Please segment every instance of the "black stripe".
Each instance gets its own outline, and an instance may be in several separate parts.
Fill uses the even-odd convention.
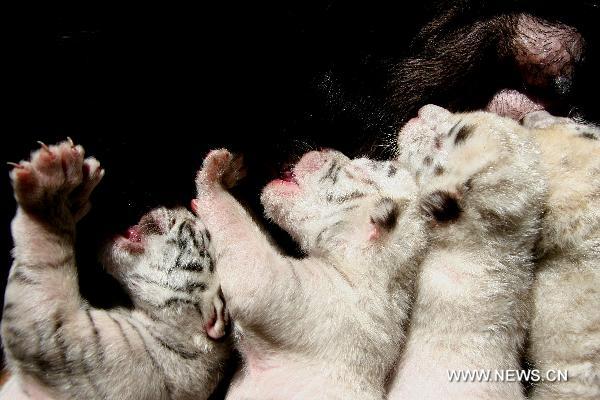
[[[156,307],[161,308],[161,309],[176,306],[193,306],[200,315],[202,315],[202,312],[200,307],[197,302],[187,299],[176,297],[171,297]]]
[[[594,140],[598,140],[597,134],[596,136],[595,134],[588,132],[584,132],[579,135],[579,136],[586,139]]]
[[[83,374],[88,382],[89,385],[95,394],[94,398],[106,399],[106,395],[101,390],[96,383],[94,379],[92,379],[93,372],[98,369],[95,365],[90,368],[88,364],[89,358],[84,354],[85,350],[82,346],[80,357],[80,361],[78,363],[81,367]],[[95,325],[91,316],[89,308],[86,308],[84,311],[93,327],[93,331],[97,332]],[[98,355],[98,348],[99,344],[97,341],[95,344],[94,354]],[[66,354],[66,343],[65,345],[65,356]]]
[[[204,354],[199,351],[188,351],[184,349],[179,345],[174,345],[167,342],[152,332],[150,333],[154,340],[158,342],[161,346],[169,351],[186,360],[194,360],[198,358]]]
[[[366,193],[365,193],[358,191],[354,191],[350,193],[335,197],[331,194],[326,197],[326,200],[329,202],[342,203],[357,199],[366,196]]]
[[[339,175],[339,173],[342,167],[338,165],[332,176],[331,177],[332,182],[335,183],[336,183]]]
[[[449,131],[448,133],[448,137],[450,137],[458,131],[462,121],[463,120],[459,120],[459,121],[455,123]]]
[[[163,382],[165,390],[167,393],[167,398],[170,399],[172,398],[172,390],[169,382],[165,372],[161,365],[157,362],[155,358],[150,351],[146,342],[137,326],[128,319],[124,319],[135,332],[136,332],[142,343],[145,351],[153,366],[157,371],[163,378]]]
[[[316,246],[320,245],[323,236],[328,229],[328,227],[324,228],[318,233],[318,234],[315,240],[315,246]]]
[[[107,316],[117,325],[118,329],[126,344],[130,351],[134,351],[129,340],[120,322],[116,319],[109,313],[107,311]]]
[[[329,168],[324,175],[320,178],[320,182],[322,182],[327,179],[331,177],[333,173],[333,171],[336,167],[336,163],[333,160]]]
[[[192,241],[194,246],[198,252],[199,253],[203,253],[204,251],[203,246],[200,246],[199,244],[196,236],[195,233],[191,227],[189,228]],[[204,246],[204,243],[203,244]]]
[[[203,282],[194,282],[188,281],[182,286],[175,286],[170,283],[165,283],[154,280],[142,275],[138,274],[133,274],[130,276],[134,279],[140,280],[147,284],[154,285],[167,289],[178,292],[192,293],[194,290],[199,289],[202,291],[206,290],[206,284]]]
[[[96,395],[95,397],[106,399],[106,395],[102,393],[100,389],[93,378],[92,379],[92,374],[95,368],[95,367],[90,368],[88,364],[89,358],[84,354],[85,350],[82,346],[80,356],[80,360],[81,370],[87,381],[90,386]]]
[[[178,268],[182,270],[189,271],[203,272],[204,267],[203,266],[200,262],[193,262],[195,261],[183,264],[179,263]]]
[[[17,268],[10,276],[8,280],[8,283],[18,282],[18,283],[26,285],[38,285],[41,283],[36,280],[30,277],[21,270]]]
[[[185,241],[183,237],[186,224],[186,221],[183,221],[180,225],[178,230],[177,237],[177,245],[179,249],[183,251],[187,248],[187,241]]]
[[[37,269],[55,269],[63,266],[73,261],[74,259],[74,254],[68,254],[61,259],[55,262],[41,261],[39,263],[31,264],[26,264],[21,262],[15,261],[15,266],[21,266],[26,268]]]
[[[346,273],[340,269],[334,264],[332,264],[333,269],[337,272],[340,277],[351,287],[354,287],[354,285],[352,281],[351,281]]]
[[[345,222],[340,220],[322,229],[317,236],[314,244],[318,246],[323,239],[323,235],[329,230],[334,228],[345,223]]]
[[[73,375],[73,371],[70,360],[68,360],[67,355],[67,346],[64,337],[62,336],[62,332],[63,320],[61,315],[58,311],[54,316],[54,340],[57,346],[61,362],[62,362],[66,380],[67,380],[72,387],[76,386],[72,379]]]
[[[209,272],[213,273],[214,272],[214,268],[215,262],[214,262],[212,254],[208,253],[207,253],[209,264]]]
[[[89,308],[86,308],[85,311],[92,329],[92,331],[94,338],[95,351],[96,355],[99,359],[100,363],[102,363],[104,359],[104,353],[102,349],[100,335],[94,320],[92,316]]]
[[[28,351],[28,347],[24,343],[24,339],[22,339],[27,337],[27,333],[11,325],[3,324],[3,333],[2,337],[3,345],[4,349],[14,358],[18,361],[22,362],[29,361],[31,355]]]
[[[460,144],[466,141],[472,134],[475,130],[475,126],[473,125],[463,125],[459,130],[454,140],[455,145]]]
[[[397,172],[397,167],[395,165],[391,164],[390,164],[388,168],[388,171],[387,176],[390,177],[394,176]]]

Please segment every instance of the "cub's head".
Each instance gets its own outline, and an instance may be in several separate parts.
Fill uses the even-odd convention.
[[[339,152],[331,150],[325,150],[306,153],[285,177],[271,182],[264,188],[261,198],[267,217],[291,234],[306,253],[346,258],[360,256],[361,252],[379,248],[387,242],[393,232],[405,229],[412,234],[420,223],[409,226],[415,216],[412,212],[412,201],[416,193],[416,186],[411,176],[394,161],[380,162],[364,159],[351,160]]]
[[[205,329],[209,336],[217,338],[223,335],[226,316],[220,294],[220,288],[214,269],[214,261],[211,254],[210,235],[200,220],[187,210],[183,208],[172,209],[158,208],[143,216],[138,224],[128,229],[124,235],[117,236],[106,249],[104,256],[104,265],[107,271],[123,284],[136,306],[154,312],[190,313],[203,319]]]
[[[497,232],[496,238],[513,231],[515,237],[528,238],[535,234],[535,226],[540,205],[544,203],[545,189],[545,180],[540,170],[537,150],[527,131],[515,121],[487,112],[475,112],[456,114],[435,105],[426,105],[419,110],[417,117],[409,121],[401,130],[398,137],[398,159],[412,172],[419,187],[421,208],[425,215],[440,232],[439,237],[461,243],[479,236],[482,232]],[[528,230],[526,236],[520,229]]]

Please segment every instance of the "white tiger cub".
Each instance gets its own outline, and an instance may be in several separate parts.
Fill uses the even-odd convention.
[[[124,236],[118,237],[106,253],[105,266],[127,289],[134,304],[134,309],[101,310],[92,308],[79,296],[74,249],[75,224],[90,210],[89,196],[105,172],[94,158],[84,159],[84,150],[70,141],[45,147],[33,153],[30,160],[16,164],[10,174],[18,207],[12,226],[14,260],[7,285],[2,323],[2,340],[8,365],[13,376],[0,395],[4,399],[206,399],[215,388],[228,352],[228,342],[213,340],[223,336],[226,319],[214,268],[208,233],[200,221],[186,209],[157,209],[148,214]]]
[[[535,385],[531,398],[536,400],[565,399],[600,399],[600,200],[600,129],[576,123],[566,118],[555,118],[543,110],[527,115],[523,121],[540,148],[543,168],[549,183],[549,193],[542,222],[542,235],[538,245],[539,256],[533,294],[535,304],[529,340],[529,356],[544,378],[550,370],[567,372],[568,380],[546,380]]]
[[[336,151],[313,151],[304,155],[286,179],[273,181],[264,188],[261,199],[267,216],[292,235],[307,255],[303,260],[282,255],[224,186],[236,182],[239,164],[226,149],[210,152],[197,178],[198,199],[194,201],[196,211],[211,232],[213,245],[219,258],[219,274],[224,296],[235,327],[237,342],[245,367],[235,375],[227,399],[356,399],[384,399],[384,382],[400,354],[417,265],[428,243],[424,220],[415,203],[415,183],[406,170],[400,169],[396,161],[377,163],[365,159],[351,160]]]
[[[533,276],[533,249],[539,233],[541,211],[546,192],[545,181],[541,173],[536,149],[526,132],[517,122],[488,113],[453,114],[440,107],[429,105],[420,109],[418,118],[409,121],[399,134],[399,156],[417,177],[423,209],[431,216],[431,247],[422,264],[417,286],[418,291],[411,317],[406,348],[396,373],[390,382],[389,399],[449,400],[456,399],[525,399],[520,382],[480,381],[451,381],[451,372],[488,370],[492,373],[520,369],[520,361],[529,319],[529,299]]]

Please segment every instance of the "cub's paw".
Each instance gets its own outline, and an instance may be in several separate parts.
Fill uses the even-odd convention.
[[[451,149],[453,140],[457,140],[454,136],[457,132],[457,118],[447,110],[441,107],[430,104],[422,107],[419,111],[417,116],[406,123],[399,133],[398,138],[398,150],[397,159],[403,163],[415,176],[419,181],[426,176],[438,173],[445,163],[448,153]]]
[[[206,156],[203,162],[203,166],[197,175],[196,183],[199,196],[219,187],[223,187],[227,189],[231,188],[240,180],[244,177],[246,172],[244,168],[243,158],[240,154],[235,156],[225,149],[213,150]]]
[[[557,125],[574,124],[574,123],[571,119],[563,117],[557,117],[552,115],[544,110],[539,110],[531,112],[524,116],[521,120],[522,125],[527,128],[538,129],[542,129],[547,128],[553,125]]]
[[[89,197],[94,188],[104,176],[104,170],[100,168],[99,162],[93,158],[84,159],[84,150],[82,146],[75,145],[70,139],[55,145],[48,146],[40,142],[41,148],[31,153],[30,161],[22,161],[17,164],[12,164],[13,168],[10,174],[16,200],[22,209],[48,219],[57,219],[68,218],[68,214],[76,221],[85,215],[90,208]]]

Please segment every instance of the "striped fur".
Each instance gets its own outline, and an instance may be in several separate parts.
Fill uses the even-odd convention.
[[[410,175],[395,162],[376,162],[365,159],[350,160],[337,151],[308,152],[295,166],[290,179],[273,181],[263,191],[261,199],[268,217],[292,235],[307,255],[301,260],[281,254],[240,205],[226,190],[221,182],[230,182],[240,166],[225,149],[209,153],[197,178],[198,192],[196,210],[213,235],[213,244],[219,257],[219,273],[224,295],[234,322],[237,344],[245,364],[235,377],[228,394],[227,399],[383,399],[385,377],[392,369],[404,342],[404,334],[417,264],[427,245],[425,225],[415,201],[416,187]]]
[[[14,259],[6,291],[2,325],[2,341],[8,365],[14,377],[0,395],[1,399],[206,399],[218,382],[227,352],[227,342],[212,340],[207,334],[217,337],[223,334],[224,313],[208,233],[200,221],[185,209],[158,209],[143,217],[129,237],[119,237],[107,248],[104,258],[105,268],[123,284],[133,300],[134,308],[105,310],[91,308],[79,294],[74,250],[75,224],[89,209],[89,196],[104,174],[98,162],[91,158],[84,159],[84,148],[65,142],[33,152],[30,160],[22,162],[10,172],[19,211],[11,224],[15,246],[13,253]]]

